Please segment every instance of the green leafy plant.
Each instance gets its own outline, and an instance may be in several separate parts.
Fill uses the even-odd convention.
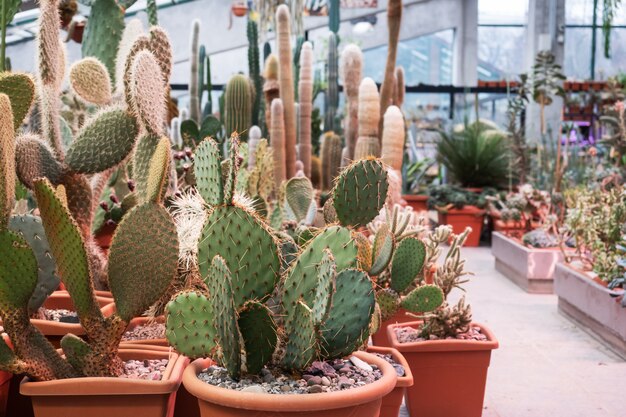
[[[446,210],[450,208],[462,209],[466,205],[479,207],[484,209],[487,205],[487,196],[491,195],[495,195],[496,191],[493,189],[486,189],[479,193],[467,190],[457,186],[446,184],[444,185],[433,185],[428,188],[429,197],[427,202],[429,209]]]
[[[562,81],[566,79],[562,72],[561,66],[555,63],[555,56],[549,51],[545,50],[539,52],[535,58],[535,62],[532,69],[532,75],[531,84],[533,100],[540,105],[540,131],[542,135],[546,135],[545,110],[545,106],[551,105],[555,96],[565,97],[565,92],[562,85]]]

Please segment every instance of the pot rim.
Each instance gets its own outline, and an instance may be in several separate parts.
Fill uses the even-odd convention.
[[[399,375],[397,378],[396,387],[404,388],[413,386],[414,382],[414,378],[412,372],[408,363],[405,357],[395,348],[378,346],[371,345],[367,347],[366,351],[369,353],[374,353],[391,354],[395,362],[399,364],[403,367],[405,371],[405,375],[401,377]]]
[[[129,347],[121,346],[118,353],[124,359],[169,359],[161,380],[157,381],[107,377],[88,377],[61,379],[49,381],[31,381],[27,376],[20,384],[20,394],[28,396],[84,396],[91,395],[95,396],[116,395],[168,394],[177,390],[189,359],[172,351],[165,351],[150,349],[143,349],[136,346]]]
[[[383,359],[365,352],[357,351],[353,355],[371,364],[375,364],[383,373],[382,378],[370,384],[347,390],[328,393],[296,394],[242,393],[242,392],[214,386],[199,380],[197,376],[208,364],[213,363],[210,359],[197,359],[188,366],[183,375],[183,384],[189,393],[197,397],[199,401],[204,401],[231,408],[261,411],[286,412],[311,411],[321,411],[348,407],[368,403],[381,398],[393,390],[396,386],[397,374],[392,366]]]
[[[462,209],[458,209],[453,207],[448,209],[441,207],[436,207],[437,212],[441,214],[452,215],[468,215],[470,214],[478,216],[482,216],[486,214],[486,210],[478,208],[477,206],[469,205],[465,205]]]
[[[422,324],[422,319],[417,321],[390,325],[387,329],[389,339],[393,348],[401,352],[438,352],[469,351],[476,351],[493,350],[499,348],[499,343],[492,331],[484,325],[476,322],[471,322],[472,325],[480,328],[482,334],[486,335],[487,341],[464,340],[456,339],[432,340],[421,341],[405,343],[401,343],[397,340],[395,329],[402,327],[411,327],[415,328]]]

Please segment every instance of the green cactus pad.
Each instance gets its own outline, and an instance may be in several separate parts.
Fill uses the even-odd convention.
[[[280,262],[278,243],[267,226],[252,212],[238,206],[217,206],[211,212],[206,220],[198,246],[198,261],[201,274],[205,278],[210,276],[210,267],[211,261],[217,254],[223,257],[232,274],[235,304],[239,309],[247,300],[256,299],[262,299],[271,294],[279,278]]]
[[[308,243],[310,241],[316,236],[320,229],[313,227],[309,227],[301,225],[296,228],[295,233],[296,240],[299,246],[306,246]]]
[[[138,132],[138,127],[134,117],[121,108],[114,107],[104,110],[92,118],[80,132],[69,148],[66,157],[66,162],[74,172],[86,174],[92,174],[106,170],[115,166],[125,159],[131,152],[135,143]]]
[[[388,288],[380,290],[376,294],[376,300],[381,312],[381,317],[383,321],[390,319],[398,310],[400,306],[400,297],[398,293],[392,289]]]
[[[89,267],[89,262],[79,227],[55,192],[54,188],[47,179],[37,179],[34,184],[34,191],[44,227],[52,253],[57,263],[57,270],[66,288],[70,294],[79,317],[96,316],[102,315],[96,303],[93,289],[93,285]]]
[[[363,226],[370,222],[378,215],[386,200],[388,187],[387,174],[381,162],[375,159],[367,159],[354,162],[339,174],[333,192],[333,202],[337,217],[343,226]]]
[[[356,243],[358,251],[357,258],[359,267],[366,271],[370,271],[372,264],[372,246],[369,240],[366,236],[359,232],[354,232],[352,235]]]
[[[35,89],[34,82],[31,76],[25,73],[4,72],[0,74],[0,93],[6,94],[9,98],[12,109],[14,130],[17,130],[23,123],[33,103],[35,95]]]
[[[136,182],[137,201],[147,201],[147,185],[149,178],[150,163],[160,141],[160,137],[152,134],[144,134],[139,139],[134,152],[133,161],[133,178]]]
[[[382,273],[387,267],[392,259],[395,243],[394,235],[386,223],[384,223],[376,233],[372,250],[372,265],[369,271],[369,275],[376,276]]]
[[[38,267],[36,258],[32,250],[24,239],[17,234],[7,230],[0,230],[0,269],[0,312],[4,314],[13,309],[25,308],[28,303],[37,283],[38,271]]]
[[[215,343],[216,333],[212,305],[205,295],[195,291],[178,293],[166,306],[166,337],[169,343],[175,350],[192,359],[212,356],[216,347]]]
[[[375,308],[375,295],[372,282],[364,271],[353,269],[345,269],[338,273],[336,280],[336,290],[332,302],[332,306],[327,318],[321,327],[322,352],[325,358],[339,358],[350,354],[361,346],[369,336],[369,324]]]
[[[172,52],[171,43],[167,34],[164,29],[158,26],[152,26],[149,31],[150,37],[150,50],[154,55],[161,69],[163,79],[166,86],[170,83],[169,82],[172,70]]]
[[[408,311],[415,313],[423,313],[432,311],[441,306],[444,300],[442,289],[435,285],[423,285],[412,290],[409,294],[402,298],[401,303],[401,307]]]
[[[66,334],[61,340],[60,345],[63,350],[63,352],[67,359],[74,369],[79,370],[84,369],[87,364],[87,356],[91,354],[92,350],[88,343],[79,337],[72,334]]]
[[[194,159],[194,175],[196,179],[196,188],[207,204],[212,205],[219,205],[224,203],[224,192],[221,163],[221,155],[217,143],[212,139],[205,139],[196,149]]]
[[[36,257],[38,266],[38,277],[37,284],[29,301],[28,308],[30,312],[34,312],[39,309],[50,294],[58,288],[60,280],[56,273],[56,263],[52,255],[51,251],[40,217],[28,214],[15,216],[10,217],[8,228],[12,231],[19,234],[29,245]]]
[[[313,187],[309,179],[305,177],[295,177],[286,182],[285,189],[285,198],[287,203],[297,222],[301,222],[307,215],[314,197],[314,192]]]
[[[217,343],[220,348],[222,365],[228,370],[229,375],[235,379],[239,378],[241,371],[241,357],[240,334],[237,321],[237,306],[234,300],[233,282],[231,276],[231,274],[225,261],[221,256],[217,255],[212,259],[208,278],[205,278],[209,293],[215,319],[214,324],[216,328],[216,337]]]
[[[287,369],[301,370],[306,368],[318,355],[319,348],[317,344],[315,326],[313,320],[313,314],[311,309],[302,301],[298,301],[295,306],[293,315],[294,319],[289,326],[285,326],[287,341],[285,348],[285,353],[281,365]]]
[[[162,137],[159,142],[151,160],[146,191],[147,201],[155,203],[161,203],[166,193],[168,184],[168,180],[170,172],[170,162],[171,158],[170,143],[169,139],[166,137]]]
[[[335,286],[336,268],[332,254],[329,249],[324,249],[322,260],[318,266],[317,273],[318,282],[315,291],[315,296],[311,307],[312,311],[312,318],[315,325],[317,327],[321,324],[328,314],[330,310],[332,297],[335,291]]]
[[[167,210],[158,204],[147,203],[136,207],[124,216],[117,229],[110,248],[109,263],[109,284],[115,300],[118,313],[126,322],[140,315],[161,297],[176,275],[178,264],[178,253],[179,247],[176,227],[173,220]]]
[[[6,95],[0,93],[0,229],[5,228],[9,217],[13,209],[15,202],[15,188],[16,184],[15,171],[15,145],[13,119],[9,99]]]
[[[292,319],[296,304],[301,300],[308,306],[313,306],[315,298],[315,289],[318,284],[318,266],[322,261],[326,249],[330,249],[334,259],[337,271],[355,267],[357,262],[357,247],[352,238],[350,230],[339,226],[333,226],[325,229],[312,240],[304,249],[289,271],[284,283],[284,290],[282,300],[283,308],[286,314],[285,322],[289,323]]]
[[[335,210],[333,201],[332,196],[325,201],[323,208],[323,212],[324,220],[327,224],[337,223],[337,214]]]
[[[143,127],[150,133],[157,135],[162,133],[166,115],[165,114],[166,108],[165,104],[166,94],[166,88],[160,67],[154,55],[149,50],[141,50],[134,58],[132,68],[131,83],[130,87],[134,112],[138,117]]]
[[[282,277],[283,274],[297,258],[299,250],[299,248],[294,239],[285,232],[277,232],[276,235],[280,240],[281,262],[281,270],[280,274]]]
[[[91,57],[87,57],[73,64],[70,69],[69,79],[72,90],[82,99],[88,102],[102,106],[108,104],[111,99],[111,82],[106,67],[98,59]]]
[[[402,240],[396,249],[394,254],[391,266],[391,287],[398,292],[401,293],[407,289],[412,284],[423,269],[426,255],[426,249],[424,243],[420,240],[414,237],[410,237]]]
[[[233,134],[230,139],[229,156],[226,173],[224,177],[224,204],[232,204],[233,199],[236,187],[237,175],[241,163],[239,155],[239,139],[237,135]],[[223,173],[225,167],[222,165]]]
[[[264,365],[268,363],[271,359],[278,341],[276,324],[275,324],[270,311],[266,306],[261,303],[252,301],[245,304],[243,308],[239,313],[238,326],[244,341],[246,353],[246,362],[247,372],[251,374],[256,374],[260,372]]]
[[[60,183],[63,172],[63,167],[57,160],[52,150],[48,144],[35,135],[24,135],[17,138],[15,152],[17,176],[24,185],[32,190],[33,186],[33,181],[37,178],[43,177],[48,178],[50,182],[57,186]]]

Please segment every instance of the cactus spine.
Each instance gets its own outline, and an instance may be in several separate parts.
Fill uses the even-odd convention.
[[[291,33],[289,8],[285,5],[280,5],[276,10],[277,43],[279,63],[279,75],[280,95],[284,109],[285,169],[286,178],[292,178],[295,174],[295,165],[296,159],[295,155],[296,137],[296,120],[294,96],[294,90],[290,41]]]
[[[249,19],[247,24],[248,50],[248,59],[249,75],[254,85],[254,100],[252,108],[252,125],[259,126],[263,110],[261,107],[263,102],[261,98],[262,84],[262,80],[260,72],[260,54],[258,44],[258,27],[256,22],[250,19]]]
[[[397,50],[402,14],[402,0],[389,0],[387,7],[387,18],[389,34],[387,48],[387,57],[384,77],[380,93],[379,129],[382,131],[383,116],[387,108],[391,104],[395,84],[394,79],[394,74],[396,67]]]
[[[380,141],[378,137],[379,133],[378,126],[379,128],[380,107],[379,96],[376,84],[371,78],[364,78],[361,83],[359,89],[358,128],[358,136],[354,159],[356,160],[364,158],[368,156],[380,157]]]
[[[344,123],[344,130],[345,134],[348,160],[353,160],[355,156],[355,151],[358,135],[357,129],[358,125],[359,91],[359,84],[361,83],[363,60],[360,48],[354,44],[349,44],[343,51],[341,55],[341,65],[340,65],[347,105],[348,110],[346,119]]]
[[[271,106],[271,127],[270,134],[271,144],[274,160],[274,178],[276,185],[276,189],[280,189],[280,185],[287,179],[285,159],[285,127],[283,116],[284,112],[282,100],[277,98],[272,101]]]
[[[401,110],[396,106],[389,106],[384,117],[384,128],[382,136],[382,160],[394,170],[401,172],[404,153],[405,129],[403,116]]]
[[[191,50],[190,57],[191,69],[189,89],[189,111],[190,119],[200,125],[201,120],[201,114],[199,98],[199,82],[198,78],[199,52],[199,42],[200,20],[193,20],[191,36]]]
[[[227,85],[225,95],[225,124],[227,137],[235,132],[242,137],[243,141],[247,140],[248,130],[251,126],[252,106],[252,100],[249,79],[243,75],[239,74],[231,77]]]
[[[337,44],[338,42],[336,33],[331,32],[329,35],[328,66],[328,89],[326,98],[325,121],[325,132],[336,131],[335,120],[339,101],[338,88],[338,59]]]
[[[299,160],[302,161],[304,174],[311,179],[311,155],[312,151],[311,142],[311,122],[313,83],[313,52],[311,42],[305,42],[302,47],[300,59],[299,94],[299,144],[298,142]]]
[[[342,150],[341,139],[340,137],[332,132],[326,132],[324,136],[321,147],[322,177],[323,190],[328,190],[332,188],[334,179],[340,171]]]

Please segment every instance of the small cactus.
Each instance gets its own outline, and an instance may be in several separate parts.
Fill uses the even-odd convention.
[[[326,132],[324,135],[321,147],[322,178],[323,190],[328,190],[332,188],[334,179],[340,171],[342,149],[340,137],[332,132]]]
[[[246,76],[239,74],[232,77],[227,84],[225,96],[225,119],[226,135],[229,136],[234,133],[238,135],[245,141],[248,136],[248,130],[251,126],[251,121],[253,100],[250,88],[250,81]]]
[[[404,119],[402,113],[398,107],[394,106],[390,106],[385,113],[384,120],[384,128],[382,138],[382,146],[381,157],[384,163],[388,165],[396,171],[401,172],[404,153],[405,132]]]

